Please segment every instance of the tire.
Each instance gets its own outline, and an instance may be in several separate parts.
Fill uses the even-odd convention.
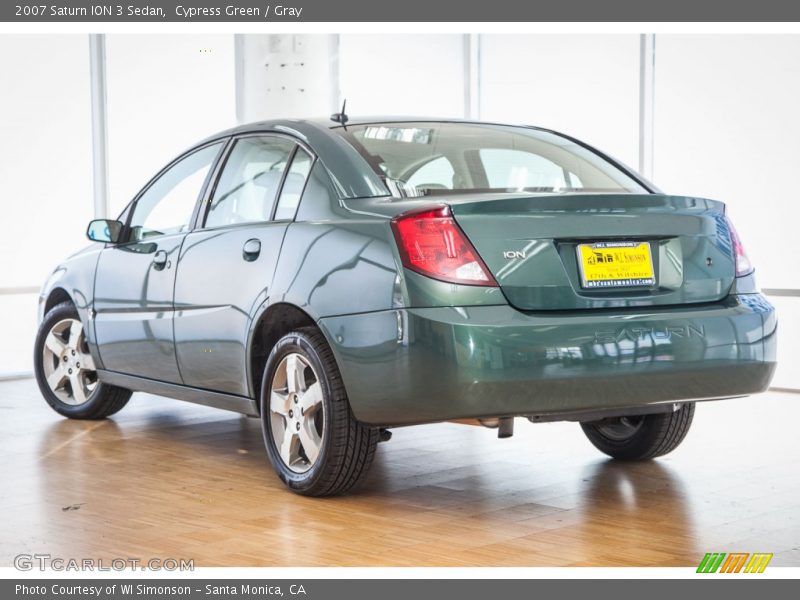
[[[34,371],[38,386],[45,400],[58,413],[71,419],[102,419],[114,414],[123,408],[131,398],[131,391],[97,381],[95,366],[86,344],[82,323],[75,307],[69,301],[54,306],[45,316],[39,328],[34,346]]]
[[[280,339],[269,355],[262,378],[260,405],[263,436],[268,456],[277,475],[290,490],[302,495],[319,497],[343,494],[363,480],[373,460],[380,434],[378,429],[358,422],[352,413],[342,379],[331,350],[322,334],[311,326],[290,333]]]
[[[692,422],[696,403],[685,403],[675,412],[626,417],[590,422],[582,422],[581,427],[591,443],[604,453],[616,459],[629,460],[646,460],[665,455],[677,448],[685,437]]]

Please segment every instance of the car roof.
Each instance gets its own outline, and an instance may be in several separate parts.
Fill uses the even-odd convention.
[[[470,124],[492,126],[529,128],[540,129],[535,126],[524,124],[503,123],[497,122],[463,118],[449,118],[422,116],[396,115],[384,115],[357,117],[348,116],[347,126],[354,126],[387,123],[411,123]],[[330,119],[328,121],[331,129],[342,128],[341,124]]]
[[[279,130],[285,128],[305,130],[309,128],[324,129],[340,129],[344,126],[330,117],[314,117],[310,118],[282,119],[274,119],[250,122],[225,130],[213,135],[209,139],[252,132]],[[346,126],[355,126],[385,123],[436,123],[471,124],[493,126],[541,129],[536,126],[521,124],[502,123],[470,119],[418,116],[382,115],[374,116],[352,117],[348,115]]]

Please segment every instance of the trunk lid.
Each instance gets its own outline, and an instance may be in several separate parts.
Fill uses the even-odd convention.
[[[448,199],[454,218],[470,240],[494,276],[510,304],[521,310],[564,310],[598,308],[660,306],[719,301],[727,295],[734,280],[735,262],[723,204],[713,200],[655,194],[633,195],[576,194],[562,196],[467,198]],[[618,287],[586,288],[581,274],[592,257],[579,258],[578,245],[599,243],[603,246],[636,246],[649,251],[654,282]]]

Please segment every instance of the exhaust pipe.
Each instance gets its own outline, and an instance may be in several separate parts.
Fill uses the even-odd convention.
[[[514,417],[498,417],[494,418],[462,419],[453,419],[448,422],[470,425],[481,426],[498,430],[498,438],[508,438],[513,436],[514,426]]]
[[[514,417],[503,417],[497,420],[499,421],[498,428],[498,438],[503,439],[512,437],[514,432]]]

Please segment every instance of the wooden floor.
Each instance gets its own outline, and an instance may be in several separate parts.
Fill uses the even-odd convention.
[[[685,445],[666,458],[641,464],[616,464],[594,451],[576,424],[531,424],[518,419],[513,439],[497,440],[493,431],[464,425],[447,424],[397,429],[391,442],[380,445],[370,478],[357,494],[336,499],[304,499],[285,491],[274,476],[263,451],[258,421],[219,411],[140,394],[115,418],[97,423],[64,420],[47,408],[31,380],[0,382],[0,566],[10,566],[14,554],[43,553],[64,557],[194,558],[196,566],[420,565],[543,566],[576,565],[629,566],[694,566],[706,552],[774,552],[773,565],[800,566],[800,395],[772,393],[761,397],[700,405]]]

